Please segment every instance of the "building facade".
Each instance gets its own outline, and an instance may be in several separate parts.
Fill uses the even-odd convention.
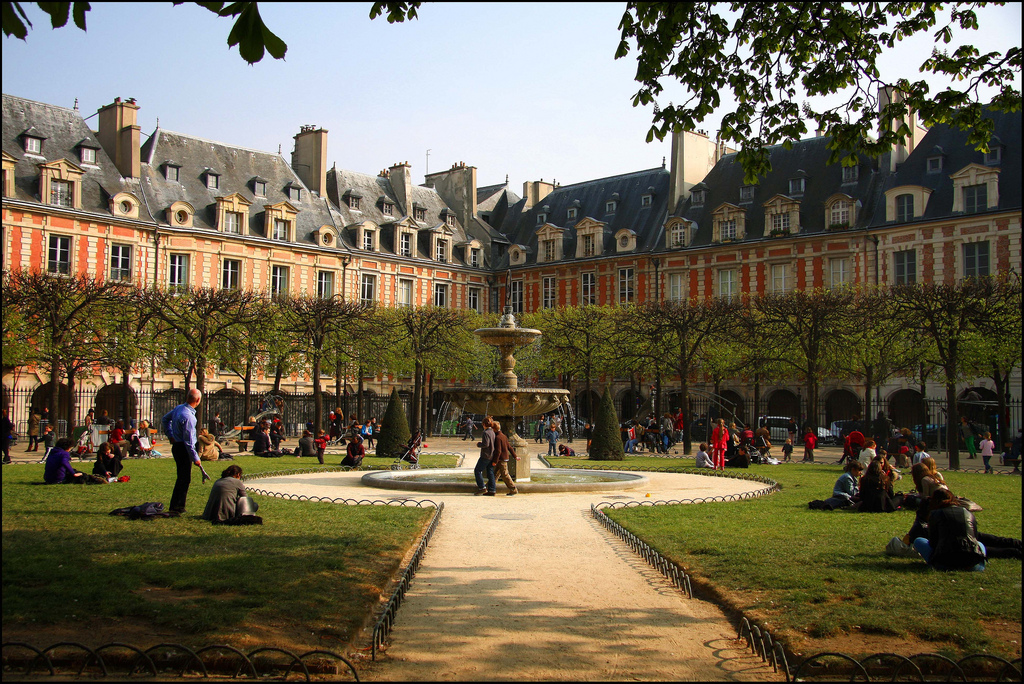
[[[1021,269],[1021,115],[992,113],[996,135],[987,154],[966,146],[966,134],[941,125],[927,131],[911,119],[908,144],[876,160],[861,157],[855,167],[828,163],[828,138],[818,137],[770,150],[772,171],[756,184],[746,184],[734,151],[698,132],[674,135],[670,165],[560,187],[543,181],[525,182],[521,198],[503,184],[478,188],[475,168],[459,163],[414,185],[409,163],[397,163],[374,175],[328,166],[328,131],[310,126],[297,132],[291,158],[158,129],[144,138],[137,122],[138,103],[119,99],[99,110],[95,132],[75,110],[3,95],[3,268],[77,272],[156,286],[188,285],[330,295],[391,306],[434,305],[493,313],[506,295],[517,313],[564,306],[717,297],[862,283],[882,284],[944,281]],[[822,394],[835,397],[833,415],[844,417],[855,410],[857,386],[833,382]],[[770,412],[792,413],[797,396],[782,386],[766,388]],[[622,379],[616,383],[624,412],[646,393]],[[18,387],[47,383],[44,371],[20,375]],[[289,378],[290,391],[308,391],[309,378],[299,373]],[[911,388],[897,383],[883,389],[886,401]],[[237,378],[214,374],[210,384],[230,388]],[[172,387],[181,378],[160,375],[153,387]],[[391,380],[380,378],[370,388],[388,392]],[[512,271],[508,294],[500,273]],[[103,373],[92,382],[107,385],[111,378]],[[973,390],[992,390],[981,379]]]

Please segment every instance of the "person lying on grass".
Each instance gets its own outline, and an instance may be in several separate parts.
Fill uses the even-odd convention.
[[[203,519],[208,520],[216,524],[244,524],[243,518],[257,518],[253,515],[259,506],[247,496],[244,485],[241,480],[243,472],[241,467],[233,464],[223,471],[219,480],[213,484],[206,507],[202,515]]]
[[[978,533],[976,520],[972,513],[960,505],[956,497],[947,489],[937,489],[928,501],[929,514],[928,518],[927,537],[918,537],[913,540],[913,545],[928,565],[936,570],[954,570],[985,571],[986,558],[1012,558],[1021,559],[1021,540]]]
[[[44,481],[48,484],[59,484],[77,482],[85,475],[71,467],[71,457],[68,450],[75,445],[74,439],[64,438],[57,441],[56,445],[48,453],[44,470]]]

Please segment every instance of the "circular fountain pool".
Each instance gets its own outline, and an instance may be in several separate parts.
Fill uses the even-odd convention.
[[[650,482],[646,476],[632,473],[583,470],[559,469],[555,471],[534,471],[529,482],[517,482],[518,491],[528,493],[590,491],[614,491],[640,487]],[[477,489],[473,473],[465,471],[435,470],[385,471],[366,473],[360,481],[367,486],[385,489],[442,493],[473,492]]]

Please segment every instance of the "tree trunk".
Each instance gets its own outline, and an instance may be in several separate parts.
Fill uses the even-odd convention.
[[[243,415],[239,421],[240,424],[245,424],[248,418],[251,414],[251,397],[252,375],[252,361],[251,359],[246,362],[245,373],[243,380],[244,397],[243,400]]]
[[[364,413],[364,407],[363,402],[364,394],[363,369],[360,364],[357,368],[358,375],[357,390],[357,399],[356,414],[360,419],[364,420],[368,417]]]
[[[197,389],[205,395],[206,381],[206,371],[207,361],[205,356],[201,356],[197,359],[196,368],[196,383]],[[197,421],[200,426],[208,424],[208,410],[209,402],[203,401],[197,409]]]
[[[1004,374],[1000,372],[998,368],[993,368],[992,378],[994,382],[997,395],[998,407],[998,417],[996,446],[999,450],[1004,443],[1012,440],[1012,436],[1009,429],[1009,415],[1007,402],[1008,396],[1007,388],[1009,380],[1009,372]]]
[[[661,373],[659,370],[656,374],[654,411],[657,419],[660,422],[662,414],[662,396]]]
[[[136,417],[133,412],[130,412],[130,368],[121,368],[122,380],[121,403],[122,401],[122,417],[126,427],[131,425],[131,421]]]
[[[279,359],[276,365],[274,387],[273,391],[275,395],[280,393],[280,391],[283,373],[283,363],[284,363],[283,359]]]
[[[61,374],[59,362],[56,358],[51,361],[50,381],[51,389],[49,400],[49,415],[53,424],[54,433],[57,434],[57,425],[59,402],[59,387]]]
[[[341,359],[341,355],[339,354],[336,360],[335,369],[335,407],[342,407],[344,377],[343,376],[343,365]]]
[[[420,406],[422,386],[422,364],[418,359],[415,363],[414,374],[414,384],[411,410],[412,424],[410,428],[413,433],[420,428]]]
[[[433,401],[434,396],[433,383],[433,373],[429,373],[427,380],[427,384],[428,388],[426,400],[426,414],[424,424],[425,422],[426,427],[424,435],[431,434],[434,420]],[[507,434],[512,434],[511,432]]]
[[[681,378],[681,404],[684,416],[683,443],[683,450],[685,455],[691,454],[693,439],[691,433],[691,425],[693,421],[690,400],[688,393],[688,373],[684,372],[680,374]]]
[[[190,360],[185,374],[184,381],[185,382],[184,391],[187,393],[191,388],[192,378],[196,365],[194,360]]]
[[[954,382],[946,382],[947,421],[946,429],[947,441],[947,451],[951,470],[956,470],[960,469],[959,447],[957,435],[957,430],[960,423],[956,398],[956,387]],[[951,375],[947,373],[947,377],[956,377]]]
[[[865,382],[864,409],[864,418],[865,422],[871,421],[873,415],[872,408],[871,391],[874,386],[874,367],[870,365],[866,367]]]
[[[73,368],[67,367],[68,391],[69,397],[66,418],[68,429],[68,438],[72,434],[76,425],[75,414],[76,416],[77,405],[75,387],[75,372]]]
[[[314,416],[313,420],[314,434],[321,428],[321,417],[323,413],[323,400],[321,388],[321,367],[321,360],[318,354],[313,357],[313,390]]]
[[[761,401],[761,396],[760,373],[756,371],[753,375],[754,381],[753,408],[752,425],[756,428],[759,422]]]

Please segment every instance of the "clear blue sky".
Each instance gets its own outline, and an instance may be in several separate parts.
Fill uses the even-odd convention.
[[[477,167],[480,185],[503,182],[508,174],[513,189],[520,193],[523,181],[542,179],[566,184],[658,166],[670,151],[670,141],[645,143],[652,110],[633,107],[635,61],[630,57],[615,61],[623,3],[425,4],[415,21],[392,25],[383,18],[369,21],[370,2],[336,4],[260,3],[264,22],[289,45],[285,62],[270,58],[250,67],[225,42],[232,23],[190,3],[175,8],[168,2],[119,4],[96,2],[87,16],[87,33],[72,26],[52,31],[46,16],[31,7],[32,28],[26,41],[3,38],[3,92],[70,108],[77,97],[84,117],[118,97],[138,99],[143,134],[151,134],[158,119],[162,128],[275,153],[280,145],[287,160],[300,125],[313,124],[329,129],[329,164],[371,174],[402,160],[412,163],[416,182],[421,182],[427,148],[431,172],[462,162]],[[967,36],[988,50],[1021,44],[1021,7],[1016,4],[982,11],[982,30]],[[932,47],[927,40],[908,43],[888,68],[912,80]],[[679,90],[669,88],[663,102],[684,100]],[[720,117],[713,117],[702,128],[714,132]]]

